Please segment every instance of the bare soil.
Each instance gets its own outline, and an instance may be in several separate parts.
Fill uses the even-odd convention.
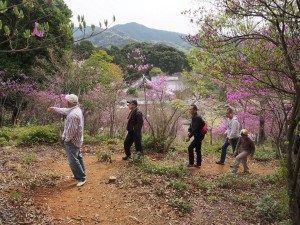
[[[52,187],[41,187],[37,188],[34,193],[36,201],[36,206],[44,209],[46,215],[49,216],[54,224],[93,224],[114,225],[153,224],[157,225],[174,224],[252,224],[251,220],[243,219],[237,212],[238,205],[234,202],[227,201],[218,204],[218,199],[214,199],[211,194],[196,194],[184,195],[192,205],[193,209],[189,214],[183,214],[170,206],[170,199],[165,196],[177,196],[176,192],[172,193],[168,188],[164,189],[165,193],[158,194],[159,183],[167,182],[163,177],[143,175],[133,167],[132,162],[122,161],[122,156],[121,149],[117,150],[112,156],[112,163],[106,162],[99,162],[96,156],[91,152],[92,147],[87,147],[83,150],[85,153],[84,160],[87,172],[87,183],[81,188],[76,187],[76,180],[72,179],[72,175],[66,160],[64,157],[58,157],[49,161],[42,161],[38,163],[37,170],[49,170],[59,174],[59,178]],[[203,159],[203,166],[199,169],[193,168],[187,170],[190,177],[206,176],[210,179],[214,179],[215,176],[229,172],[232,159],[229,158],[227,163],[223,166],[215,164],[217,156],[209,154],[204,154]],[[251,174],[269,174],[274,173],[277,164],[273,162],[267,163],[262,163],[250,161]],[[174,160],[177,156],[163,159],[156,155],[147,156],[152,162],[157,164],[162,163],[171,165]],[[114,183],[109,183],[109,176],[114,176],[118,179]],[[180,155],[182,162],[186,155]],[[247,210],[247,205],[242,210]],[[255,218],[253,224],[257,224]],[[268,224],[266,221],[260,224]]]

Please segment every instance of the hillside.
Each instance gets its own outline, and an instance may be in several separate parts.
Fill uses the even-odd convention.
[[[89,38],[92,43],[97,46],[102,46],[106,47],[114,45],[115,46],[123,46],[130,43],[137,42],[160,43],[166,44],[168,45],[184,51],[188,50],[191,46],[186,42],[182,38],[183,34],[149,28],[145,26],[141,25],[137,23],[126,23],[128,24],[118,25],[114,26],[106,31],[96,36]],[[83,33],[79,31],[75,31],[74,35],[75,41],[83,36]],[[86,30],[86,36],[91,33],[91,29],[89,26]],[[101,31],[100,27],[96,28],[96,32]]]

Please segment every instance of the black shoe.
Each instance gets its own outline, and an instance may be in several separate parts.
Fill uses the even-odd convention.
[[[128,160],[132,157],[128,156],[124,156],[123,158],[122,156],[122,160]]]
[[[223,165],[224,165],[224,162],[218,161],[216,161],[216,164]]]

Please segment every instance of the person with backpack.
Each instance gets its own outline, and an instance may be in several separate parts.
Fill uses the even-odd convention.
[[[250,159],[253,159],[253,157],[255,150],[255,146],[254,142],[250,139],[248,135],[249,133],[247,129],[242,129],[240,133],[241,137],[240,137],[235,150],[235,155],[237,155],[235,158],[235,160],[232,167],[232,173],[237,173],[237,172],[240,162],[242,163],[244,169],[244,173],[249,173],[249,169],[247,161],[248,160],[248,156],[250,156]]]
[[[231,145],[234,153],[237,143],[239,139],[239,133],[240,125],[238,121],[237,117],[235,117],[233,113],[233,109],[229,107],[226,111],[227,123],[227,128],[225,133],[226,137],[224,143],[222,147],[221,157],[219,161],[216,161],[216,164],[223,165],[224,165],[225,160],[228,146]],[[234,157],[236,156],[235,154]]]
[[[188,137],[186,138],[186,142],[189,142],[192,137],[194,137],[193,141],[191,143],[188,148],[189,161],[186,165],[186,167],[194,167],[198,168],[201,166],[202,160],[201,150],[202,140],[203,140],[205,135],[205,130],[203,133],[202,131],[206,124],[200,115],[197,113],[198,109],[196,105],[192,104],[189,108],[189,112],[192,116],[192,120],[188,130]],[[194,163],[194,149],[195,149],[197,157],[197,160],[195,165]]]

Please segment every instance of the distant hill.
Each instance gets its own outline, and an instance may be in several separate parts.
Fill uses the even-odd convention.
[[[129,23],[121,25],[116,25],[104,32],[96,36],[89,38],[89,39],[94,45],[108,47],[113,45],[116,46],[123,46],[130,43],[139,42],[158,43],[162,43],[176,48],[180,50],[186,51],[190,49],[190,45],[182,39],[183,34],[149,28],[143,25],[132,22],[134,23]],[[74,36],[75,40],[77,40],[83,36],[83,33],[80,31],[75,31]],[[91,29],[89,26],[86,30],[86,37],[91,33]],[[96,32],[102,31],[98,26]]]

